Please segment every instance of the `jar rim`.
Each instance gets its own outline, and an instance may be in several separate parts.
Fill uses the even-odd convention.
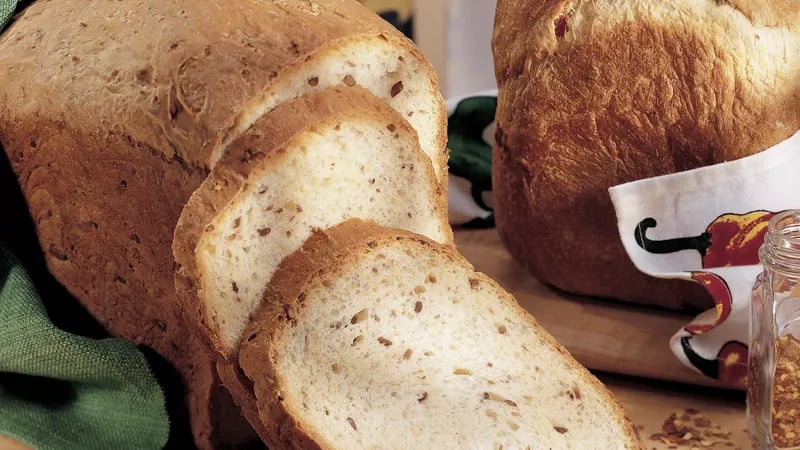
[[[770,219],[764,241],[759,251],[759,257],[762,263],[774,269],[780,269],[800,275],[800,209],[781,211]]]
[[[768,224],[768,233],[780,233],[788,227],[793,225],[800,227],[800,209],[793,209],[789,210],[786,210],[776,214],[771,218]]]

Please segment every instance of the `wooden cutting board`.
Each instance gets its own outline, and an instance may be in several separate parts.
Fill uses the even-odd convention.
[[[708,386],[722,386],[714,381],[696,373],[682,365],[668,348],[669,337],[691,320],[692,316],[659,309],[637,306],[621,302],[602,301],[573,296],[556,291],[538,282],[513,260],[503,246],[495,229],[485,230],[456,230],[455,240],[459,250],[477,269],[493,278],[515,295],[519,302],[583,364],[592,370]]]

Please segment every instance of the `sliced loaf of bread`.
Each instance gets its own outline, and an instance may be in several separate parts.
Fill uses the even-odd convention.
[[[430,156],[442,184],[446,186],[445,111],[433,68],[409,39],[354,0],[244,0],[231,2],[187,0],[33,1],[0,36],[0,141],[20,182],[51,272],[113,334],[154,349],[181,373],[197,447],[205,449],[234,446],[242,434],[226,433],[222,422],[236,416],[218,408],[212,397],[219,393],[212,361],[188,332],[193,329],[177,306],[173,276],[172,240],[176,224],[186,201],[236,137],[261,116],[285,101],[333,86],[359,85],[369,90],[409,121],[419,134],[422,149]]]
[[[343,87],[319,91],[285,103],[261,118],[246,132],[232,142],[223,158],[188,202],[177,225],[173,247],[179,268],[176,273],[176,288],[185,308],[202,326],[214,349],[226,357],[233,355],[252,314],[258,307],[271,276],[284,257],[299,248],[314,228],[327,228],[352,217],[368,218],[382,225],[415,231],[439,242],[450,242],[453,236],[446,218],[446,199],[435,178],[430,161],[420,149],[416,133],[401,116],[369,92],[359,87]]]
[[[313,234],[301,249],[284,260],[265,294],[264,305],[247,330],[240,349],[239,364],[252,383],[263,431],[270,449],[299,448],[330,449],[386,448],[640,449],[639,437],[623,409],[606,389],[518,305],[514,298],[486,276],[478,272],[450,246],[443,246],[421,236],[353,220]]]

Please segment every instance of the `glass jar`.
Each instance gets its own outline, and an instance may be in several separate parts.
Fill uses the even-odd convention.
[[[757,449],[800,449],[800,282],[800,210],[792,210],[775,215],[769,223],[764,242],[759,251],[759,256],[764,268],[755,281],[752,294],[750,325],[750,339],[748,373],[748,424]]]

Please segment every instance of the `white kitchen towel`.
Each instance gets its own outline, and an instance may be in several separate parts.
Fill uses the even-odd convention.
[[[747,371],[747,346],[749,339],[749,308],[752,285],[761,268],[757,252],[763,241],[769,219],[780,211],[800,208],[800,131],[790,138],[762,152],[742,159],[659,177],[641,180],[612,187],[609,192],[616,211],[620,236],[628,255],[640,271],[658,278],[682,279],[702,284],[709,292],[716,307],[699,315],[672,337],[669,344],[673,352],[684,364],[705,375],[717,379],[733,387],[744,388]]]

